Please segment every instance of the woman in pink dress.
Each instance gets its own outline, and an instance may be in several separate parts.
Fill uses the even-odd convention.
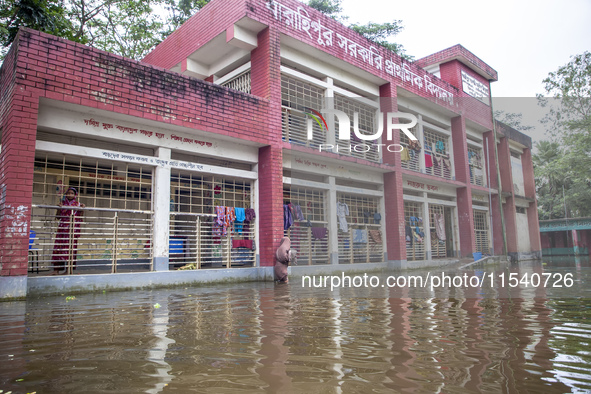
[[[78,239],[80,235],[80,225],[82,221],[83,211],[76,209],[69,209],[64,207],[79,207],[84,208],[85,204],[80,203],[77,199],[78,192],[75,188],[69,187],[59,205],[61,207],[57,211],[56,217],[59,222],[53,252],[52,261],[54,268],[54,275],[59,273],[60,270],[65,269],[64,274],[68,272],[67,266],[69,261],[74,270],[76,263],[77,247]]]

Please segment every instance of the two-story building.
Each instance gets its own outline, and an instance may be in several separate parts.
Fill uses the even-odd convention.
[[[490,83],[497,80],[497,72],[460,44],[411,63],[296,0],[213,0],[158,46],[141,63],[32,30],[21,30],[2,66],[0,108],[1,143],[0,292],[4,298],[64,289],[120,288],[216,280],[260,280],[271,278],[275,250],[284,234],[290,237],[298,255],[298,270],[347,269],[362,264],[370,268],[423,266],[481,254],[539,256],[540,246],[530,138],[492,119]],[[85,204],[83,216],[70,217],[70,229],[60,230],[56,210],[68,187],[76,187],[78,200]],[[65,231],[68,255],[66,259],[55,259],[58,232]]]

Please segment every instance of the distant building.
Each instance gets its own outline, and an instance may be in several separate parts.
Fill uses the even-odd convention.
[[[335,267],[339,269],[360,263],[370,266],[409,267],[472,256],[476,252],[500,255],[506,252],[521,258],[541,256],[530,138],[503,124],[493,125],[489,83],[497,80],[497,72],[459,44],[412,63],[369,41],[335,21],[295,0],[265,1],[213,0],[139,63],[32,30],[21,30],[1,68],[0,122],[2,128],[0,250],[2,296],[17,296],[62,285],[44,276],[53,270],[57,206],[67,186],[76,187],[86,208],[83,222],[72,226],[69,262],[76,260],[76,272],[70,263],[66,273],[136,272],[134,279],[72,278],[67,286],[131,286],[199,280],[199,275],[227,279],[267,279],[282,235],[289,235],[298,253],[299,266]],[[152,275],[179,268],[198,268],[173,275]],[[378,140],[371,140],[382,122],[384,131]],[[339,132],[347,117],[351,127]],[[229,268],[215,273],[210,268]],[[413,147],[411,135],[419,140]]]
[[[540,221],[540,225],[542,252],[544,256],[590,256],[589,247],[591,243],[591,218],[571,218],[563,219],[556,219]]]

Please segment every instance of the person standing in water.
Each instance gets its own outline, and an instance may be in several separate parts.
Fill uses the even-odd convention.
[[[69,187],[59,204],[60,208],[57,211],[56,218],[58,221],[57,233],[53,250],[52,261],[54,269],[54,275],[58,274],[62,269],[65,269],[64,274],[68,273],[68,266],[75,270],[78,238],[80,237],[80,228],[83,214],[83,210],[73,209],[69,209],[66,207],[79,207],[84,208],[85,204],[80,203],[77,199],[78,193],[75,188]]]

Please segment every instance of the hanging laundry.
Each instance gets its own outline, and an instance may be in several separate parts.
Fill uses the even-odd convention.
[[[440,156],[436,154],[432,156],[433,161],[433,165],[436,167],[441,167],[443,163],[442,160],[443,158]]]
[[[305,220],[305,218],[302,211],[301,207],[299,204],[295,204],[295,211],[296,215],[295,215],[297,220],[301,221]]]
[[[354,229],[352,230],[353,234],[353,242],[356,243],[367,243],[368,241],[368,235],[366,230],[360,229]]]
[[[375,212],[373,216],[374,218],[374,224],[380,224],[381,218],[381,214],[377,212],[376,213]]]
[[[339,228],[342,232],[348,232],[348,225],[347,221],[345,217],[349,215],[349,208],[347,204],[339,201],[337,204],[337,216],[338,220]]]
[[[410,242],[410,246],[413,246],[413,238],[411,226],[405,225],[405,233],[406,241],[409,242]]]
[[[236,219],[235,220],[235,224],[234,226],[236,231],[241,234],[243,230],[243,224],[245,220],[245,210],[244,208],[234,207]]]
[[[253,222],[256,217],[256,214],[253,208],[246,208],[245,211],[245,217],[243,229],[244,232],[248,232],[250,228],[250,224]]]
[[[253,249],[253,240],[232,240],[232,248],[242,248]]]
[[[442,214],[438,213],[434,215],[435,223],[437,238],[440,240],[446,240],[445,225],[444,217]]]
[[[327,228],[321,227],[312,227],[311,229],[312,237],[316,240],[322,240],[326,238],[327,232]]]
[[[220,237],[222,234],[222,230],[224,225],[225,219],[225,207],[221,206],[215,206],[215,214],[216,216],[214,220],[213,227],[213,233],[214,237]]]
[[[381,230],[369,230],[369,235],[373,241],[377,244],[381,244],[382,242]]]
[[[401,152],[401,160],[404,161],[408,161],[412,158],[410,158],[409,150],[405,147],[404,146]]]
[[[364,219],[364,223],[369,223],[369,219],[371,214],[369,211],[364,211],[363,213]]]
[[[425,153],[425,167],[429,168],[432,167],[433,167],[433,163],[431,154],[429,154]]]
[[[234,207],[225,207],[225,213],[223,231],[223,235],[226,236],[229,228],[231,232],[231,230],[234,222],[236,218],[235,211]]]
[[[283,207],[284,219],[284,230],[288,230],[293,224],[293,218],[291,210],[289,205],[284,203]]]
[[[443,142],[441,141],[437,141],[436,144],[436,152],[443,153],[445,153],[445,147]]]

